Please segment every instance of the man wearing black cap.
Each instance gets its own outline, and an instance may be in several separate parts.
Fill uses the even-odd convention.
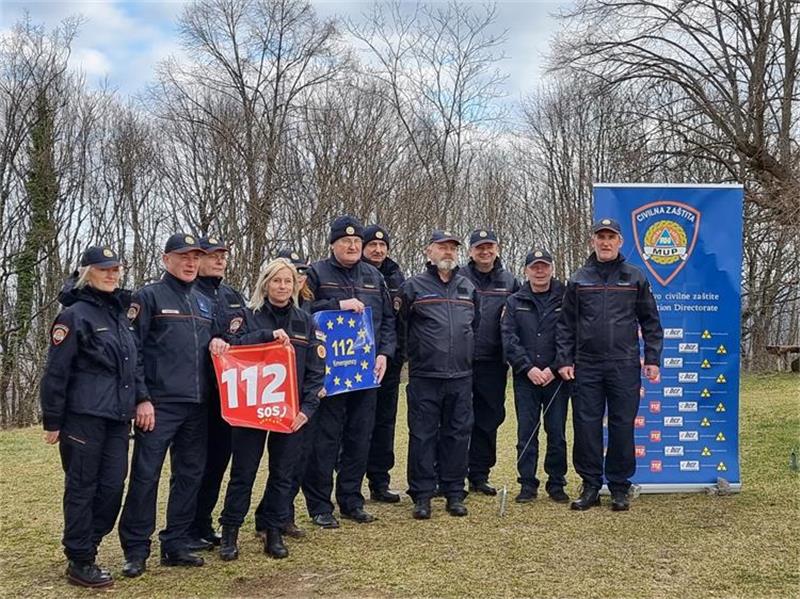
[[[537,497],[539,484],[536,474],[539,453],[538,430],[542,418],[547,436],[547,447],[544,467],[548,477],[546,488],[549,497],[556,502],[565,503],[570,501],[564,490],[566,484],[567,458],[565,429],[569,391],[558,375],[555,365],[555,339],[556,325],[560,314],[564,287],[559,281],[553,278],[553,259],[546,249],[537,249],[527,253],[525,273],[528,283],[508,299],[501,321],[504,355],[512,367],[515,404],[518,424],[517,465],[521,490],[515,500],[519,503],[531,502]]]
[[[409,359],[409,382],[407,387],[409,439],[408,468],[409,494],[415,503],[412,514],[415,519],[429,519],[431,515],[431,500],[437,489],[437,465],[439,490],[447,499],[446,509],[452,516],[467,516],[467,509],[463,502],[468,463],[469,439],[473,423],[472,398],[472,374],[475,332],[480,318],[477,293],[472,282],[458,273],[457,254],[460,241],[448,231],[434,230],[427,251],[429,261],[424,272],[406,280],[401,288],[399,312],[401,321],[401,335]]]
[[[494,231],[487,229],[477,229],[470,234],[469,262],[462,274],[472,281],[480,298],[480,326],[476,333],[473,372],[473,401],[474,423],[470,441],[469,458],[469,472],[470,490],[487,495],[496,495],[496,489],[488,484],[490,471],[496,462],[497,431],[505,418],[505,393],[508,367],[502,356],[502,343],[500,331],[500,318],[502,309],[508,297],[520,288],[515,277],[504,268],[498,254],[499,250],[498,239]]]
[[[647,279],[641,270],[627,263],[620,253],[623,240],[619,223],[608,217],[594,223],[591,243],[594,250],[584,265],[569,280],[557,329],[557,353],[555,362],[563,380],[576,380],[573,392],[573,420],[575,440],[573,452],[573,465],[583,481],[582,495],[570,505],[573,510],[585,510],[600,504],[599,492],[605,479],[612,496],[612,510],[625,511],[629,509],[628,492],[635,469],[634,422],[639,407],[642,370],[639,343],[639,329],[644,343],[644,374],[651,382],[658,379],[663,333],[656,304]],[[604,461],[603,448],[603,414],[608,409],[608,446]]]
[[[377,394],[376,412],[367,468],[367,474],[372,500],[387,503],[397,503],[400,499],[399,495],[390,491],[390,471],[395,463],[394,446],[395,431],[400,378],[403,361],[402,348],[398,347],[393,358],[388,361],[386,373]],[[381,272],[391,297],[396,316],[400,288],[405,279],[399,265],[388,256],[390,245],[390,237],[385,228],[376,224],[365,227],[364,236],[363,259]]]
[[[220,538],[213,528],[212,513],[219,497],[221,484],[231,456],[231,428],[222,418],[214,367],[209,363],[208,377],[211,394],[208,411],[208,435],[206,465],[198,494],[196,515],[190,531],[189,550],[210,549],[220,543]],[[227,267],[229,252],[226,243],[218,236],[202,237],[199,242],[205,254],[201,256],[195,289],[208,299],[212,307],[213,329],[212,336],[236,333],[243,323],[246,301],[238,291],[223,282]]]
[[[361,487],[366,470],[371,436],[375,416],[376,388],[349,392],[326,398],[321,404],[312,427],[313,432],[312,451],[303,481],[303,489],[308,509],[314,523],[324,528],[336,528],[339,524],[334,516],[331,495],[333,488],[333,472],[339,456],[339,465],[336,483],[336,499],[342,517],[361,523],[373,522],[374,517],[363,509],[364,503]],[[331,257],[314,263],[308,272],[307,284],[314,297],[311,303],[311,313],[326,310],[351,310],[361,314],[367,306],[371,307],[376,350],[375,374],[380,382],[385,374],[388,359],[394,355],[396,345],[395,318],[390,297],[382,276],[378,270],[362,260],[363,225],[353,217],[345,215],[333,220],[330,233]]]
[[[119,534],[126,561],[122,571],[124,576],[135,577],[144,573],[156,520],[157,491],[164,458],[170,452],[171,473],[166,528],[159,532],[162,566],[202,566],[204,560],[188,550],[189,530],[196,513],[197,494],[205,466],[207,425],[207,401],[210,394],[209,381],[210,356],[208,346],[211,336],[213,303],[194,288],[201,257],[205,253],[195,236],[177,232],[169,238],[165,246],[163,260],[166,271],[160,280],[135,292],[128,315],[135,328],[138,348],[136,431],[129,486],[119,525]]]

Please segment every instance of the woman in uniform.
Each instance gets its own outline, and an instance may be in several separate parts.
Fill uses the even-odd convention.
[[[111,531],[119,513],[127,470],[130,421],[135,415],[137,348],[127,315],[130,303],[130,293],[118,288],[121,275],[121,264],[116,252],[106,247],[90,247],[83,253],[78,270],[67,281],[58,299],[65,308],[58,314],[51,329],[49,354],[41,385],[40,395],[46,443],[59,444],[62,466],[65,473],[63,547],[69,563],[66,572],[68,580],[80,586],[98,588],[113,585],[112,575],[94,562],[102,538]]]

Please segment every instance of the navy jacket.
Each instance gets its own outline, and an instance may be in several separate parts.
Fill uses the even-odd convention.
[[[209,396],[211,379],[208,374],[212,367],[208,347],[211,336],[214,307],[209,299],[194,288],[194,283],[186,283],[165,272],[160,280],[146,286],[134,293],[129,314],[136,330],[139,349],[139,362],[137,388],[138,401],[149,399],[154,402],[201,403]]]
[[[407,349],[410,375],[414,376],[450,379],[471,376],[472,372],[475,332],[478,328],[480,318],[478,294],[471,281],[456,271],[447,283],[442,281],[435,266],[428,262],[425,272],[410,278],[403,283],[400,296],[401,342]]]
[[[310,419],[318,408],[323,389],[325,369],[325,349],[320,334],[315,325],[313,319],[309,313],[293,305],[287,310],[276,309],[267,302],[258,312],[246,309],[244,323],[235,335],[226,334],[222,337],[233,345],[251,345],[267,343],[274,341],[273,330],[284,329],[289,336],[295,351],[297,382],[300,398],[300,410]]]
[[[233,332],[243,323],[246,309],[246,301],[240,293],[228,284],[224,283],[221,277],[198,276],[194,287],[212,302],[212,312],[213,324],[212,337],[228,331]]]
[[[508,297],[519,289],[519,283],[509,271],[504,268],[500,259],[496,257],[492,270],[488,273],[482,273],[476,268],[472,259],[461,273],[472,281],[480,298],[480,325],[476,333],[474,360],[479,361],[489,361],[502,362],[502,343],[500,327],[501,313]]]
[[[510,364],[515,375],[527,378],[528,371],[534,367],[544,369],[549,367],[555,376],[558,377],[555,361],[556,349],[556,326],[560,315],[564,288],[563,284],[555,279],[551,279],[550,288],[542,297],[543,301],[541,311],[528,282],[507,300],[501,323],[503,350],[506,361]]]
[[[396,331],[397,345],[394,357],[395,361],[402,360],[405,351],[399,345],[401,337],[400,332],[400,323],[398,315],[400,302],[398,300],[400,293],[401,286],[406,279],[399,265],[393,260],[387,257],[378,269],[383,276],[385,282],[391,299],[396,321]]]
[[[71,278],[65,285],[58,299],[65,308],[56,318],[51,329],[51,339],[47,362],[41,383],[40,394],[44,428],[49,431],[60,430],[67,412],[96,416],[118,421],[133,419],[136,402],[136,378],[137,348],[134,334],[126,315],[130,301],[130,291],[118,290],[113,293],[103,293],[88,287],[74,289],[75,278]]]
[[[648,280],[640,269],[625,262],[623,255],[608,263],[600,263],[593,252],[585,265],[573,274],[568,283],[561,314],[557,327],[557,347],[556,366],[561,367],[582,362],[626,361],[632,364],[639,364],[640,357],[639,332],[640,326],[644,343],[644,364],[659,365],[663,343],[663,333],[657,308]]]
[[[377,269],[362,260],[350,268],[343,266],[332,255],[327,259],[313,263],[308,271],[307,284],[314,296],[310,309],[312,313],[324,310],[340,310],[339,301],[355,297],[371,308],[376,348],[376,354],[382,354],[390,358],[394,356],[396,349],[396,322],[391,299],[382,275]]]

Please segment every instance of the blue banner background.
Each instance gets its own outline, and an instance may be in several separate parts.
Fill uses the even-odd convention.
[[[374,375],[375,357],[374,337],[371,308],[367,306],[362,314],[351,311],[322,311],[314,313],[313,317],[318,328],[323,333],[326,350],[326,364],[325,387],[328,397],[353,391],[378,387],[379,383]]]
[[[645,381],[635,429],[637,468],[633,481],[647,490],[647,486],[709,486],[722,477],[737,486],[740,482],[738,447],[739,382],[743,191],[740,186],[596,185],[594,189],[595,218],[611,217],[620,222],[624,239],[623,256],[646,273],[657,301],[665,334],[660,383]]]

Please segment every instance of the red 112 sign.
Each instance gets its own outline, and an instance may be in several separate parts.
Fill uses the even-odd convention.
[[[217,377],[223,419],[231,425],[288,433],[298,411],[298,393],[294,347],[275,342],[267,344],[244,346],[233,346],[223,356],[212,356]]]

